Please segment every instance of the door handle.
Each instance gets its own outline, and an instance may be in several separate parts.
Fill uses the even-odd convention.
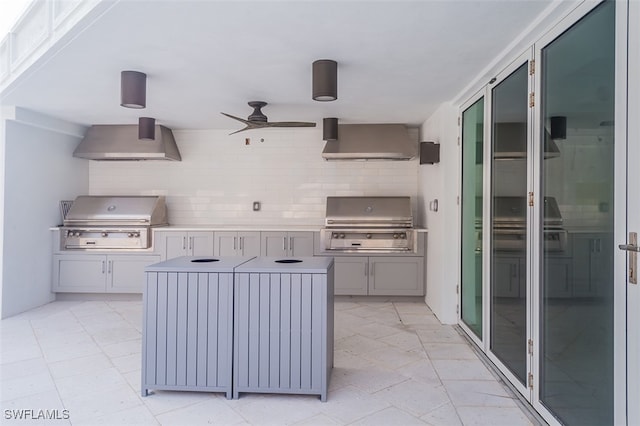
[[[617,247],[622,250],[628,251],[628,279],[629,283],[634,284],[638,284],[637,277],[637,260],[638,252],[640,252],[640,248],[637,244],[637,232],[629,232],[628,240],[628,244],[622,244]]]

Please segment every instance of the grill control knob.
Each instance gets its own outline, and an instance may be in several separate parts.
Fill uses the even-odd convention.
[[[373,236],[369,233],[367,233],[366,236],[367,239],[371,239],[372,237]]]
[[[133,233],[129,233],[126,235],[130,238],[134,237],[134,234]]]
[[[344,239],[345,238],[345,234],[343,233],[341,233],[340,236],[341,239]]]
[[[401,239],[406,239],[406,233],[401,233],[400,236]]]
[[[399,234],[395,233],[393,235],[393,239],[397,239],[399,238]]]
[[[108,237],[108,233],[106,232],[102,232],[101,235],[103,237]]]

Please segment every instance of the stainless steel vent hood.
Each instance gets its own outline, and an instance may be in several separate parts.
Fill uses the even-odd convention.
[[[497,123],[494,129],[494,159],[503,160],[526,159],[527,155],[527,127],[526,123]],[[544,149],[544,159],[557,157],[561,154],[557,145],[545,128]]]
[[[327,160],[409,160],[415,157],[417,148],[417,136],[414,141],[409,133],[409,129],[404,124],[346,124],[338,126],[338,140],[327,142],[321,156]]]
[[[166,160],[181,161],[181,157],[171,129],[160,125],[156,125],[155,140],[138,140],[138,125],[93,125],[88,130],[83,139],[73,153],[74,157],[97,160]]]

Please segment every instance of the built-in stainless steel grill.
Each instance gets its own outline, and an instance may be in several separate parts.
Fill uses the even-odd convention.
[[[407,252],[416,251],[416,241],[410,197],[327,197],[325,227],[321,231],[321,244],[325,250],[345,252],[366,253]]]
[[[61,246],[66,249],[145,249],[151,247],[151,227],[168,225],[166,205],[164,197],[158,196],[78,196],[64,218],[61,236]]]
[[[526,251],[526,221],[527,201],[525,197],[507,196],[495,197],[493,205],[493,219],[492,223],[493,231],[492,245],[494,250],[507,251]],[[543,234],[544,248],[548,251],[564,251],[567,243],[567,232],[563,226],[563,220],[556,199],[552,197],[544,197]],[[478,218],[477,223],[477,251],[481,251],[482,241],[482,234],[480,230],[482,226]],[[481,211],[481,208],[476,210]]]

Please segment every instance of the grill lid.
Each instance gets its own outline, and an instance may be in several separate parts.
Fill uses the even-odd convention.
[[[124,225],[155,226],[168,224],[165,200],[164,196],[78,196],[69,210],[64,221],[64,226],[91,225]]]
[[[331,197],[327,197],[325,226],[332,227],[340,226],[361,227],[413,227],[413,221],[410,197],[406,196],[372,197]]]
[[[524,226],[526,223],[527,201],[526,197],[510,196],[499,196],[494,199],[493,210],[494,218],[493,223],[494,227],[507,226]],[[544,214],[543,218],[545,227],[555,226],[557,227],[562,226],[563,220],[555,197],[544,197]],[[482,198],[476,198],[476,213],[483,211],[481,207]],[[476,220],[477,225],[481,222],[479,216]]]

